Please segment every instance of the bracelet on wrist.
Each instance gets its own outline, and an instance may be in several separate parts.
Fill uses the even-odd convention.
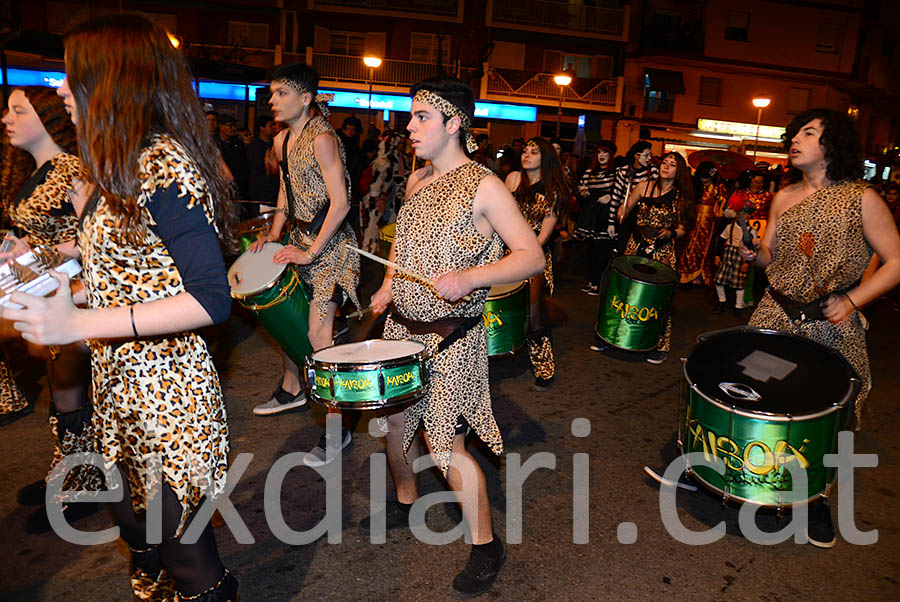
[[[849,295],[848,293],[843,293],[843,295],[850,303],[856,312],[860,310]]]
[[[318,258],[319,254],[319,253],[312,251],[311,247],[307,249],[306,248],[306,252],[309,257],[311,262],[313,262]]]

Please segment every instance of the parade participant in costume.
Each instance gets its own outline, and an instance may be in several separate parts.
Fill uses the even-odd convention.
[[[13,90],[9,98],[9,111],[3,119],[12,145],[28,152],[38,167],[20,189],[9,206],[9,215],[21,239],[11,238],[21,248],[10,256],[33,247],[54,247],[63,255],[75,255],[76,213],[70,197],[81,184],[81,164],[76,153],[75,129],[66,113],[62,100],[52,88],[29,86]],[[88,397],[88,384],[90,373],[89,356],[82,347],[74,345],[42,347],[29,345],[30,353],[45,360],[51,399],[50,429],[54,446],[50,470],[67,454],[93,451],[92,407]],[[65,479],[64,489],[95,491],[102,488],[102,475],[96,468],[85,466],[72,470]],[[19,491],[18,500],[25,505],[44,506],[49,474]],[[32,533],[50,532],[50,524],[43,507],[28,516],[25,531]],[[64,513],[69,520],[76,520],[100,509],[96,504],[64,504]]]
[[[770,286],[751,317],[750,325],[800,334],[834,348],[846,358],[864,383],[855,403],[857,426],[871,385],[864,326],[859,309],[900,283],[900,237],[884,201],[860,179],[863,172],[862,150],[858,132],[852,120],[845,114],[825,109],[812,109],[799,114],[788,126],[783,139],[790,156],[793,183],[778,192],[773,201],[766,230],[758,248],[751,250],[741,246],[741,256],[759,267],[765,267]],[[829,508],[823,503],[810,508],[809,542],[820,547],[832,547],[836,541]],[[874,252],[884,262],[870,278],[857,285]]]
[[[362,248],[376,254],[380,247],[380,228],[388,224],[396,221],[396,216],[402,201],[411,168],[411,158],[404,151],[407,139],[397,130],[387,130],[382,136],[378,146],[378,153],[371,165],[372,177],[368,190],[360,204],[360,221],[362,232]]]
[[[272,77],[270,102],[275,119],[288,124],[288,128],[276,136],[274,146],[280,165],[282,183],[278,199],[278,208],[269,233],[251,246],[252,251],[261,249],[264,243],[280,240],[282,227],[290,221],[290,244],[273,256],[276,263],[298,264],[300,277],[311,290],[308,337],[313,351],[332,345],[333,327],[336,310],[348,300],[359,308],[356,290],[359,278],[359,257],[345,247],[345,242],[355,246],[355,235],[345,219],[349,211],[350,180],[345,165],[344,151],[335,132],[328,122],[326,99],[317,95],[319,76],[312,67],[299,63],[277,67]],[[285,370],[282,382],[269,401],[253,409],[256,414],[272,414],[306,404],[297,365],[283,352]],[[350,444],[352,428],[345,427],[340,441],[331,441],[324,429],[318,443],[304,459],[309,466],[324,465],[338,456],[336,452]],[[359,413],[353,413],[349,420],[358,421]]]
[[[10,226],[9,207],[14,197],[36,167],[30,154],[10,144],[5,123],[0,123],[0,203],[2,203],[2,216],[0,216],[0,227],[6,229]],[[34,407],[28,400],[15,381],[12,368],[8,362],[4,351],[0,350],[0,426],[5,426],[31,413]],[[2,107],[3,117],[8,113],[8,107]],[[13,242],[9,241],[7,247]]]
[[[712,162],[707,161],[700,164],[695,172],[694,189],[697,195],[696,208],[696,221],[687,239],[683,250],[678,259],[678,268],[682,284],[692,283],[712,286],[713,276],[710,248],[716,235],[717,227],[727,201],[726,187],[719,182],[718,170]]]
[[[685,236],[691,223],[694,202],[690,171],[684,158],[674,151],[663,156],[658,178],[638,185],[632,192],[626,204],[619,208],[618,217],[623,221],[633,209],[637,213],[636,224],[625,250],[625,255],[638,255],[658,261],[675,269],[675,239]],[[660,336],[658,347],[646,358],[649,363],[660,364],[667,358],[670,345],[672,319],[669,315],[664,332]]]
[[[421,430],[428,450],[458,498],[474,544],[466,568],[453,580],[453,596],[469,599],[488,591],[506,560],[505,546],[493,530],[484,473],[465,447],[465,435],[471,428],[496,454],[502,452],[502,439],[492,411],[488,378],[487,344],[481,312],[491,285],[517,282],[541,271],[545,262],[535,236],[504,185],[487,168],[467,159],[463,148],[476,148],[469,130],[474,114],[474,95],[470,87],[457,79],[438,76],[412,86],[412,118],[408,127],[417,156],[432,163],[410,175],[407,198],[398,216],[396,237],[389,255],[397,264],[434,280],[433,287],[390,267],[371,304],[377,312],[393,307],[385,326],[385,339],[414,339],[425,344],[433,354],[428,364],[429,380],[424,396],[415,404],[388,417],[387,452],[398,500],[387,505],[386,528],[409,526],[409,508],[419,495],[412,466],[416,435]],[[359,523],[363,533],[372,530],[372,516]],[[504,243],[510,252],[501,258]],[[411,456],[408,463],[403,449]]]
[[[640,140],[632,145],[625,157],[625,164],[616,169],[615,179],[613,187],[610,212],[610,220],[616,228],[618,241],[617,250],[620,254],[624,252],[624,248],[628,241],[633,227],[632,220],[621,222],[618,218],[618,210],[625,204],[635,188],[638,184],[658,177],[658,167],[651,164],[652,157],[651,142]]]
[[[713,310],[714,314],[723,312],[727,305],[727,300],[730,295],[734,300],[734,308],[736,312],[744,308],[744,287],[750,266],[740,255],[739,250],[744,233],[744,228],[737,218],[732,218],[722,231],[719,237],[724,240],[721,256],[716,257],[717,269],[714,282],[717,295],[718,303]]]
[[[139,14],[122,14],[90,19],[74,27],[65,37],[67,79],[59,89],[78,131],[79,148],[88,184],[95,188],[82,212],[78,237],[88,309],[75,308],[66,276],[56,275],[61,285],[55,296],[42,299],[16,292],[12,300],[25,308],[16,310],[5,308],[3,317],[14,320],[26,341],[59,345],[86,339],[91,350],[96,447],[108,468],[121,474],[120,499],[110,505],[121,536],[132,550],[132,585],[135,599],[236,600],[237,582],[221,563],[211,525],[207,523],[195,544],[180,540],[204,498],[217,496],[225,487],[228,445],[226,415],[218,376],[206,344],[195,329],[228,319],[231,301],[217,233],[224,238],[234,224],[233,209],[225,203],[227,187],[184,57],[170,44],[166,30]],[[150,505],[161,508],[161,543],[149,546],[145,514]]]
[[[590,295],[599,295],[599,286],[601,278],[615,245],[618,233],[616,215],[617,206],[612,204],[612,195],[616,172],[613,159],[617,149],[612,141],[601,141],[597,147],[592,166],[586,170],[579,183],[577,192],[582,204],[582,214],[575,232],[575,238],[588,240],[589,258],[587,285],[581,290]]]
[[[752,227],[764,231],[760,224],[764,225],[768,215],[772,199],[772,195],[768,190],[766,175],[762,171],[754,170],[747,170],[740,175],[738,188],[731,196],[724,214],[725,218],[735,218],[739,213],[743,213],[746,222]],[[760,276],[756,273],[756,269],[751,266],[739,279],[725,278],[733,281],[725,286],[737,286],[741,287],[736,292],[736,300],[735,307],[740,308],[752,306],[755,302],[754,295],[754,287],[762,291],[763,286],[756,287],[757,281]],[[742,264],[736,246],[732,249],[724,249],[723,254],[727,252],[729,256],[729,264],[733,267]],[[720,302],[725,299],[717,288],[717,292]],[[714,311],[722,310],[721,302]],[[722,283],[717,282],[717,287]],[[736,240],[735,245],[740,241]]]
[[[568,180],[560,165],[558,154],[547,140],[537,137],[528,141],[521,156],[522,171],[511,173],[506,180],[507,188],[513,193],[520,210],[537,237],[538,242],[544,250],[546,264],[543,273],[532,277],[529,284],[530,298],[528,345],[530,359],[535,380],[534,388],[538,391],[548,390],[555,378],[555,365],[549,328],[546,328],[541,303],[545,288],[551,296],[554,287],[552,255],[549,243],[557,222],[565,220],[564,213],[569,197]]]

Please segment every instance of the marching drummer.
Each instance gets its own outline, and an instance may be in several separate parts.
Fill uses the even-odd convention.
[[[388,504],[385,516],[367,517],[359,523],[364,534],[380,529],[377,522],[384,519],[386,529],[409,526],[409,512],[418,495],[412,463],[418,451],[408,460],[403,451],[415,447],[416,434],[421,430],[427,449],[456,494],[471,533],[472,551],[464,570],[453,580],[452,593],[457,598],[472,598],[491,588],[506,559],[505,547],[493,530],[484,474],[465,447],[465,434],[471,429],[498,455],[502,450],[502,439],[492,411],[488,379],[487,351],[482,312],[490,285],[518,282],[543,270],[544,257],[536,238],[504,184],[486,168],[467,159],[463,149],[475,147],[470,131],[474,110],[474,94],[469,86],[453,77],[436,76],[412,86],[412,118],[408,127],[417,156],[432,163],[412,174],[407,185],[407,198],[398,216],[396,236],[389,256],[402,270],[387,269],[383,284],[370,303],[377,313],[392,309],[383,331],[386,339],[412,339],[425,343],[433,354],[426,393],[417,403],[388,418],[387,451],[391,471],[397,491],[397,501]],[[434,280],[433,286],[405,274],[402,267]],[[500,260],[504,243],[511,252]]]
[[[300,276],[311,290],[311,302],[309,320],[309,341],[314,351],[331,345],[334,319],[337,309],[348,300],[359,308],[356,290],[359,279],[359,258],[347,250],[344,243],[355,243],[353,231],[345,219],[349,211],[350,182],[346,166],[345,152],[335,132],[327,120],[329,114],[325,97],[317,94],[319,76],[311,66],[299,63],[280,66],[275,71],[270,85],[273,116],[289,127],[276,135],[273,146],[280,166],[281,182],[276,213],[269,233],[251,246],[251,250],[259,251],[265,243],[279,241],[284,223],[290,222],[290,244],[273,256],[276,263],[291,263],[299,266]],[[270,415],[306,405],[297,364],[282,351],[285,370],[282,381],[270,400],[253,408],[256,415]],[[318,443],[303,460],[308,466],[321,466],[334,460],[351,441],[351,429],[344,426],[340,441],[330,441],[324,430]]]

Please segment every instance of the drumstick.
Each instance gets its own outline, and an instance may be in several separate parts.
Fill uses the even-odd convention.
[[[363,316],[372,311],[372,307],[367,307],[362,309],[355,311],[351,313],[346,316],[347,319],[353,319],[357,318],[362,319]]]
[[[396,270],[407,274],[433,287],[435,286],[434,280],[418,273],[413,270],[403,267],[391,261],[358,248],[346,242],[345,241],[344,246],[349,249],[363,256],[389,267],[392,267]],[[466,301],[471,301],[471,297],[467,295],[461,298]]]

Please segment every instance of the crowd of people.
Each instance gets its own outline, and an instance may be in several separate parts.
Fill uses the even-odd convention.
[[[583,158],[563,151],[558,140],[517,139],[495,155],[487,134],[473,135],[474,93],[463,81],[440,75],[413,85],[411,119],[405,131],[369,129],[363,142],[361,120],[349,116],[335,131],[314,69],[306,64],[280,65],[270,79],[272,117],[257,119],[255,136],[237,130],[234,117],[205,110],[195,95],[186,63],[158,24],[134,14],[85,20],[65,36],[67,79],[56,94],[42,87],[18,88],[8,98],[0,179],[9,233],[5,261],[41,246],[80,260],[84,272],[77,285],[57,273],[58,292],[47,299],[16,292],[2,314],[4,345],[20,337],[45,364],[51,391],[50,427],[55,447],[51,469],[71,452],[94,451],[103,456],[106,472],[84,465],[68,473],[65,488],[86,491],[114,488],[123,495],[109,507],[132,557],[132,586],[136,599],[235,600],[238,582],[223,565],[210,524],[192,544],[181,539],[203,501],[224,491],[229,453],[228,425],[216,368],[198,328],[226,321],[231,307],[225,257],[236,253],[237,217],[251,219],[263,205],[275,205],[274,216],[247,252],[258,253],[269,243],[285,241],[272,260],[293,266],[310,297],[306,335],[312,353],[333,345],[337,312],[351,307],[359,312],[360,259],[352,248],[375,250],[383,227],[396,224],[383,279],[368,308],[385,316],[384,339],[416,341],[429,350],[429,381],[420,399],[385,417],[388,459],[397,494],[382,516],[361,520],[362,533],[410,526],[412,505],[419,496],[411,460],[428,453],[455,493],[470,530],[469,559],[451,585],[454,597],[471,598],[489,591],[506,560],[506,548],[493,528],[484,474],[465,447],[470,432],[499,455],[504,446],[491,403],[483,309],[491,286],[530,281],[526,341],[536,392],[550,389],[557,373],[545,300],[555,289],[554,271],[569,244],[584,244],[589,257],[583,293],[602,296],[604,271],[615,255],[643,257],[673,270],[682,286],[708,286],[715,312],[756,307],[749,323],[806,336],[841,351],[865,383],[854,405],[858,419],[870,385],[861,308],[900,283],[898,186],[883,185],[884,199],[861,181],[861,148],[849,117],[823,109],[801,113],[787,128],[790,170],[759,164],[728,181],[713,162],[701,162],[692,173],[687,158],[673,151],[654,158],[651,141],[639,140],[621,157],[614,142],[605,139]],[[284,371],[271,398],[252,409],[262,416],[308,407],[298,360],[283,352]],[[344,410],[340,437],[325,430],[304,461],[312,467],[334,462],[350,442],[360,412]],[[0,411],[6,424],[31,410],[4,356],[0,356]],[[668,315],[645,361],[660,365],[668,356],[673,323]],[[19,503],[42,503],[56,488],[48,477],[21,490]],[[146,533],[146,509],[157,498],[162,507],[162,542],[151,542]],[[822,531],[809,534],[818,545],[834,545],[828,508],[820,505]],[[833,241],[815,248],[815,270],[810,274],[803,259],[812,236]],[[29,519],[33,533],[50,529],[45,509]],[[97,508],[73,503],[64,508],[69,521]],[[598,336],[591,349],[605,353],[611,344]]]

